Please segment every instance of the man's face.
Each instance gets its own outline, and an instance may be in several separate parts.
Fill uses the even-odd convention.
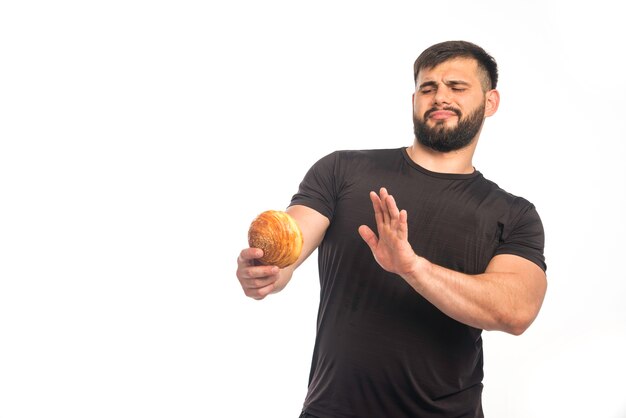
[[[482,87],[480,75],[476,61],[464,58],[459,58],[444,62],[434,68],[421,70],[418,74],[415,93],[413,99],[413,113],[415,135],[419,143],[440,152],[449,152],[463,148],[470,144],[479,133],[485,117],[485,109],[486,97]]]

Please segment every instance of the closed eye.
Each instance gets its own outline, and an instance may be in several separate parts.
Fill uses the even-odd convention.
[[[469,88],[469,84],[467,82],[458,80],[447,81],[446,85],[450,87],[450,89],[456,92],[461,92],[466,90]]]
[[[419,87],[419,91],[423,94],[428,94],[433,92],[436,91],[437,85],[437,83],[433,81],[428,81],[424,83],[422,83]]]

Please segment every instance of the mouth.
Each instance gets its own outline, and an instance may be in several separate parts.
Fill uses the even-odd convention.
[[[424,114],[424,119],[431,119],[437,121],[442,121],[448,119],[452,117],[458,117],[460,120],[461,112],[456,109],[452,109],[448,108],[449,109],[431,109]]]

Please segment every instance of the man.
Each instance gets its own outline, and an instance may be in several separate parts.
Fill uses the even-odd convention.
[[[485,118],[497,113],[500,97],[497,89],[497,62],[479,46],[461,40],[435,44],[420,55],[414,65],[415,87],[413,98],[415,142],[408,148],[335,152],[319,160],[306,175],[287,210],[298,222],[304,237],[303,253],[296,264],[285,269],[255,264],[263,250],[252,248],[243,250],[238,259],[237,276],[246,295],[259,300],[286,287],[294,271],[317,247],[321,290],[317,332],[307,395],[301,417],[335,418],[342,417],[483,417],[481,402],[483,370],[481,330],[498,330],[518,335],[524,332],[537,316],[546,291],[543,226],[532,203],[504,191],[473,168],[472,159]]]

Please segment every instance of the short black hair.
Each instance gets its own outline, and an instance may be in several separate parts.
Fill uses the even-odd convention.
[[[485,91],[496,88],[498,79],[498,68],[495,59],[479,46],[470,42],[464,41],[445,41],[431,46],[422,52],[416,60],[414,64],[414,81],[416,82],[419,71],[423,69],[430,69],[446,61],[456,58],[468,58],[476,60],[479,68],[488,77],[484,77],[483,87]]]

